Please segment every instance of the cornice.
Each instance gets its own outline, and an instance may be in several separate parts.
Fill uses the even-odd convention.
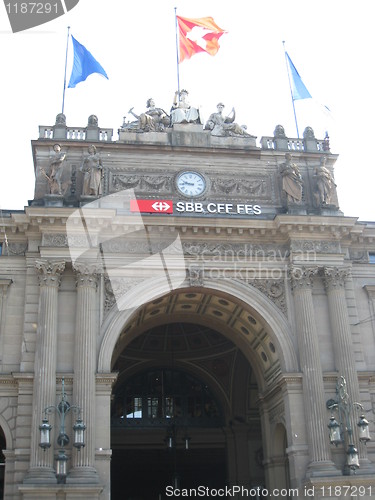
[[[154,215],[148,215],[142,214],[142,222],[151,232],[155,227],[158,232],[180,232],[181,234],[229,236],[257,238],[277,238],[281,240],[329,240],[333,238],[341,243],[346,247],[356,243],[375,244],[375,225],[371,223],[361,223],[354,217],[336,216],[300,215],[278,214],[272,219],[258,218],[254,215],[247,218],[231,217],[214,217]],[[65,232],[68,217],[75,212],[78,208],[50,207],[32,207],[25,208],[25,213],[11,213],[10,218],[4,219],[0,225],[0,238],[5,229],[8,234],[8,240],[15,241],[23,241],[28,238],[34,238],[41,234]],[[134,221],[135,225],[139,224],[139,218],[131,215],[116,215],[116,210],[106,208],[89,210],[98,225],[98,231],[105,227],[109,227],[114,234],[122,232]]]

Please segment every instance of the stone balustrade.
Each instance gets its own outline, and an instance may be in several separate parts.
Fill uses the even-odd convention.
[[[63,139],[81,141],[112,141],[113,129],[107,128],[91,127],[93,128],[83,127],[70,127],[54,125],[55,126],[39,126],[39,139],[54,139],[59,140]]]

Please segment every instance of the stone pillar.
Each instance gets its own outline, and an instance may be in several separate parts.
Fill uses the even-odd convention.
[[[77,263],[73,266],[76,273],[77,294],[76,333],[74,363],[74,371],[73,394],[74,403],[81,408],[83,420],[86,426],[85,438],[86,444],[80,451],[74,450],[73,455],[73,467],[68,478],[68,482],[91,483],[96,483],[100,480],[95,467],[95,450],[96,374],[96,343],[99,325],[97,299],[97,286],[99,276],[97,266],[84,263]]]
[[[36,261],[35,267],[38,273],[40,287],[37,334],[34,371],[32,428],[31,429],[31,445],[30,468],[24,482],[43,483],[50,482],[57,483],[53,466],[53,445],[50,449],[43,451],[39,446],[39,426],[44,415],[43,411],[46,407],[56,404],[56,372],[58,291],[61,275],[65,268],[65,261],[52,262],[44,261]]]
[[[355,361],[349,317],[347,306],[345,290],[345,282],[350,276],[350,269],[346,268],[332,267],[323,268],[324,283],[327,294],[334,348],[335,364],[337,370],[339,374],[345,377],[351,402],[355,401],[361,404],[360,397],[360,392]],[[374,473],[375,469],[372,465],[367,456],[367,451],[366,446],[359,444],[357,422],[357,415],[354,411],[351,421],[351,425],[353,432],[353,444],[359,449],[360,461],[360,468],[358,473]]]
[[[303,374],[303,391],[307,432],[309,441],[310,461],[307,472],[307,477],[335,475],[339,474],[331,459],[327,430],[327,419],[324,395],[324,388],[315,317],[312,294],[313,278],[317,272],[318,268],[292,267],[290,273],[292,288],[294,299],[297,334],[301,370]]]

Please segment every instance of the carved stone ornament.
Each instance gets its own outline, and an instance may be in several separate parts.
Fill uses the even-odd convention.
[[[340,253],[341,251],[340,243],[337,241],[333,241],[317,240],[313,241],[305,240],[294,240],[291,245],[292,252],[309,253],[326,253],[330,254],[335,253]]]
[[[313,280],[314,276],[318,273],[318,267],[293,266],[291,266],[288,271],[289,278],[291,282],[291,286],[293,291],[297,290],[302,289],[312,288],[313,284]]]
[[[131,288],[136,286],[144,280],[144,278],[115,277],[108,278],[110,277],[107,275],[104,276],[104,310],[106,314]]]
[[[24,243],[8,242],[9,243],[3,245],[2,250],[2,255],[7,256],[24,256],[26,252],[28,247],[28,243]]]
[[[239,262],[245,259],[247,261],[262,259],[262,258],[278,260],[282,260],[289,257],[290,252],[288,246],[280,246],[276,249],[274,244],[223,243],[213,242],[196,242],[183,242],[183,249],[184,255],[191,257],[210,257],[215,256],[223,258],[224,257],[226,261]]]
[[[286,303],[285,292],[284,279],[274,280],[262,280],[256,279],[252,281],[253,285],[265,295],[285,314],[287,313],[287,308]]]
[[[235,193],[238,194],[251,194],[257,196],[261,196],[270,195],[270,177],[268,176],[266,177],[256,178],[252,179],[244,178],[216,178],[212,180],[211,185],[211,191],[220,193],[231,194]]]
[[[76,274],[76,286],[79,287],[83,286],[88,287],[97,288],[100,273],[102,269],[98,264],[94,263],[93,264],[87,263],[74,263],[73,268]]]
[[[193,287],[199,287],[204,286],[204,269],[199,266],[190,266],[188,270],[189,284]]]
[[[137,175],[115,174],[112,177],[112,186],[116,191],[126,189],[130,189],[132,188],[140,191],[151,192],[170,191],[171,187],[172,180],[171,176],[161,175],[142,175],[144,176]]]
[[[351,271],[349,268],[329,267],[324,267],[322,271],[323,275],[323,280],[327,291],[338,289],[341,289],[345,287],[345,282],[351,275]]]
[[[37,260],[35,263],[35,267],[38,273],[39,283],[42,287],[43,286],[59,287],[61,279],[61,275],[65,268],[65,261],[59,261],[55,262],[47,261],[41,261]]]

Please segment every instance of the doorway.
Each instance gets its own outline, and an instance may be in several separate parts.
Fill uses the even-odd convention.
[[[181,449],[170,451],[165,448],[157,449],[113,449],[113,456],[111,476],[111,500],[161,500],[166,498],[166,488],[174,485],[180,488],[196,488],[200,487],[221,488],[225,487],[226,481],[226,454],[224,448],[206,448],[185,450]],[[177,480],[177,484],[173,482]]]

